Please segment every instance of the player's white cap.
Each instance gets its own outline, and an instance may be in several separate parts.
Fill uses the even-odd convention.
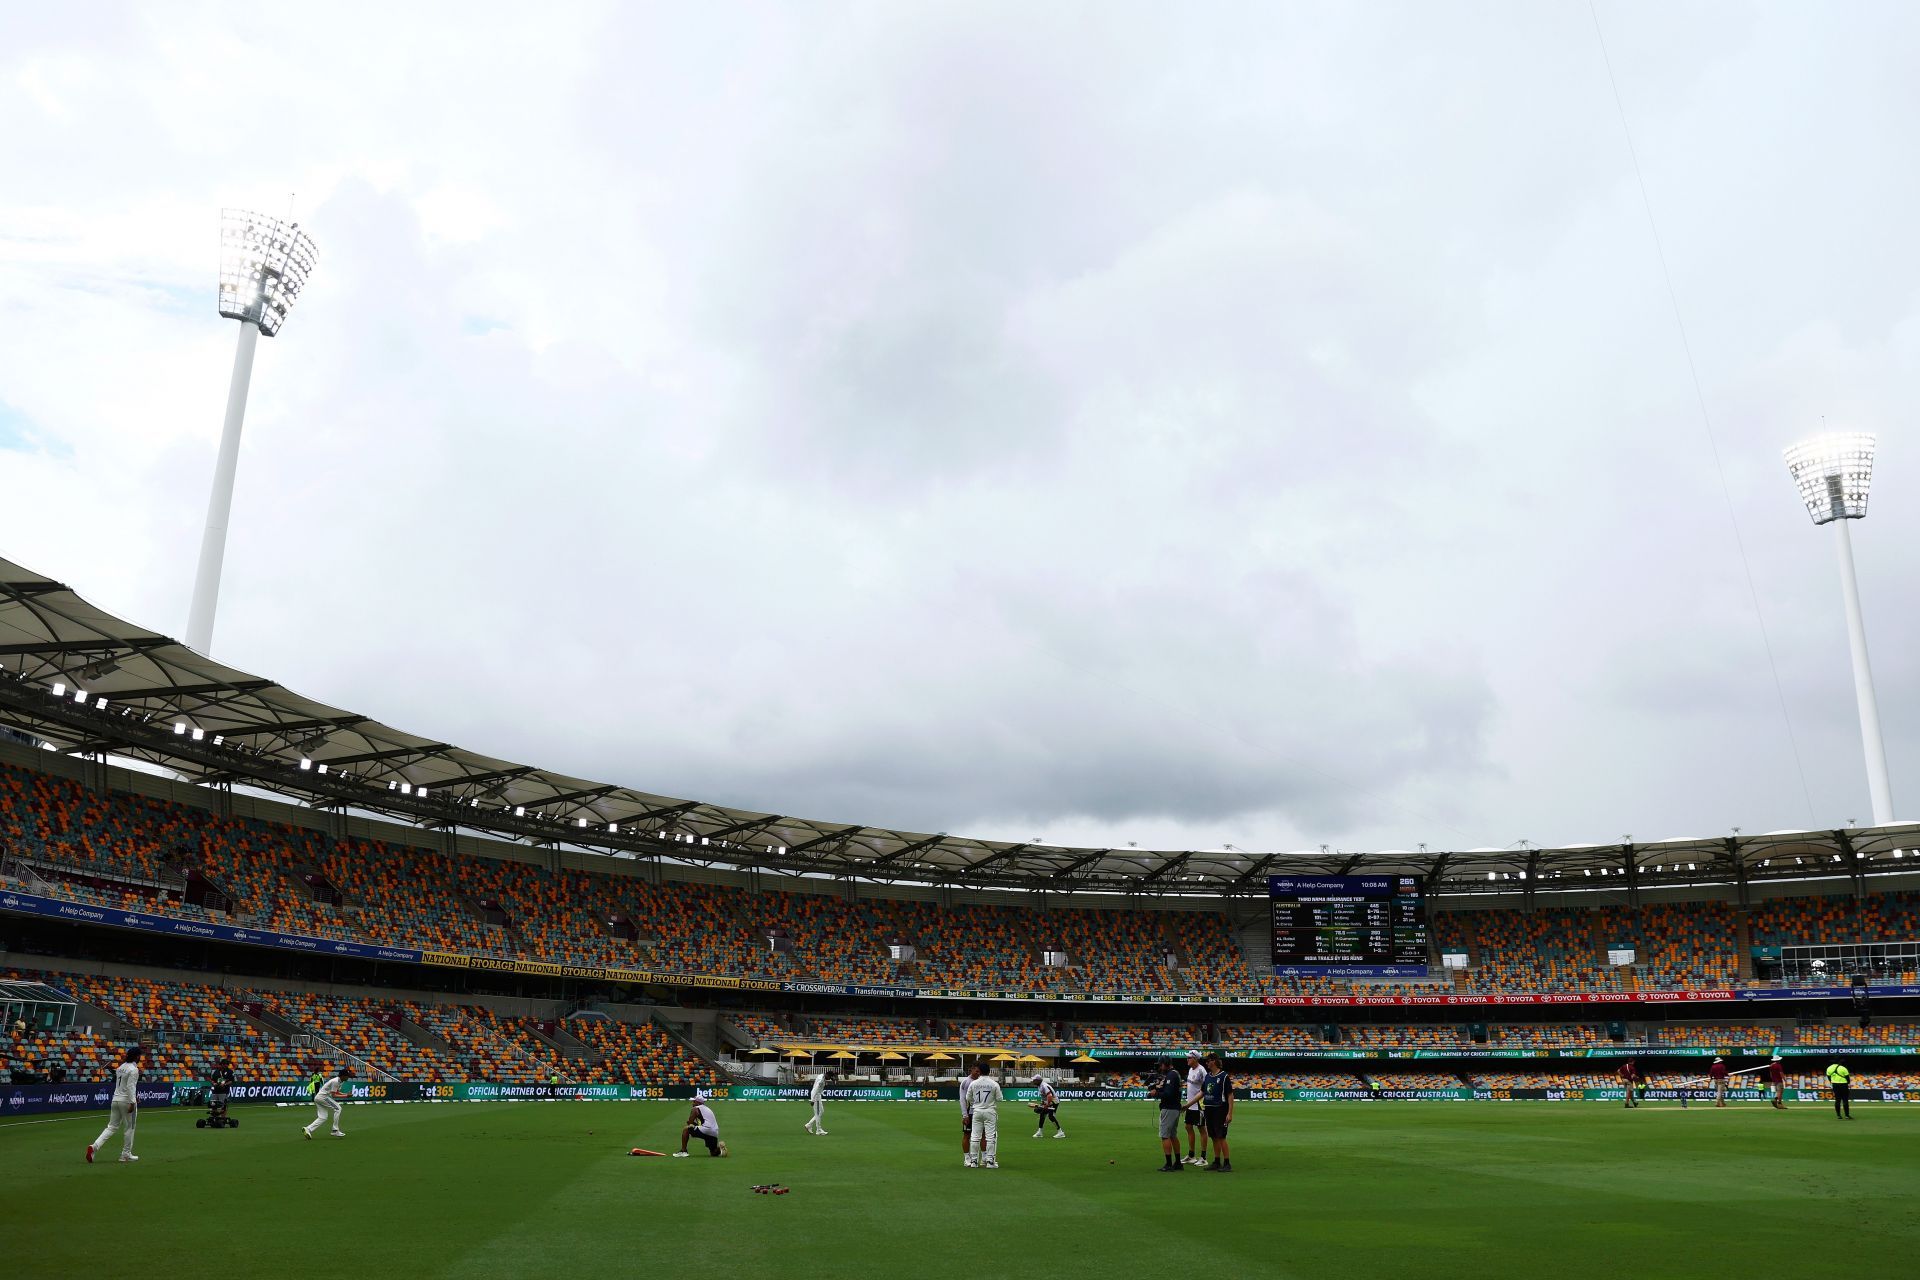
[[[1720,1062],[1723,1060],[1721,1056],[1715,1055],[1712,1061],[1716,1063]]]
[[[1187,1052],[1187,1057],[1197,1059],[1201,1057],[1201,1052],[1197,1049],[1189,1049]]]
[[[692,1100],[696,1103],[704,1104],[710,1100],[708,1094],[703,1091],[696,1091],[693,1096]]]
[[[1782,1060],[1781,1056],[1776,1052],[1771,1057],[1770,1061],[1777,1062]]]

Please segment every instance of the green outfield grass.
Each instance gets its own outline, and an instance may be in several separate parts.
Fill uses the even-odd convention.
[[[1920,1106],[1860,1104],[1850,1125],[1820,1107],[1713,1109],[1593,1104],[1245,1104],[1233,1133],[1236,1173],[1161,1175],[1150,1105],[1082,1102],[1062,1109],[1068,1139],[1032,1141],[1025,1107],[1009,1107],[998,1172],[962,1169],[954,1104],[832,1104],[824,1139],[803,1134],[800,1103],[719,1104],[731,1158],[631,1159],[628,1147],[674,1148],[683,1104],[515,1103],[348,1107],[346,1140],[301,1138],[312,1109],[247,1107],[235,1132],[196,1131],[189,1111],[143,1113],[136,1166],[81,1161],[101,1115],[0,1125],[0,1203],[5,1275],[18,1279],[123,1273],[138,1276],[430,1277],[692,1275],[811,1278],[956,1275],[1096,1278],[1158,1276],[1578,1278],[1892,1276],[1912,1273],[1920,1256]],[[784,1198],[750,1194],[750,1184],[779,1181],[794,1189]]]

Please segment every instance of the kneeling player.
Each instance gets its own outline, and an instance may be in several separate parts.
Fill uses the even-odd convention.
[[[720,1140],[717,1120],[704,1093],[696,1093],[688,1119],[681,1136],[681,1149],[675,1153],[676,1157],[687,1157],[689,1140],[697,1136],[705,1143],[710,1156],[718,1157],[728,1155],[726,1145]]]

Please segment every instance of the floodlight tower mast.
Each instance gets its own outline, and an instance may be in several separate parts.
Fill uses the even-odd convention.
[[[1834,433],[1806,439],[1785,450],[1786,463],[1815,525],[1830,524],[1834,527],[1851,652],[1855,688],[1872,809],[1876,827],[1894,823],[1888,768],[1873,684],[1848,523],[1866,515],[1877,437],[1866,433]]]
[[[222,210],[221,228],[222,252],[219,279],[219,314],[241,322],[224,423],[193,592],[186,639],[189,647],[203,655],[209,652],[219,592],[240,441],[257,337],[276,335],[316,263],[313,240],[295,224],[243,210]]]

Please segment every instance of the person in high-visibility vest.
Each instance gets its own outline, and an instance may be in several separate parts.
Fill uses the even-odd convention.
[[[1850,1082],[1851,1072],[1843,1063],[1835,1062],[1826,1067],[1826,1074],[1833,1092],[1833,1101],[1836,1118],[1851,1119],[1850,1102]]]

